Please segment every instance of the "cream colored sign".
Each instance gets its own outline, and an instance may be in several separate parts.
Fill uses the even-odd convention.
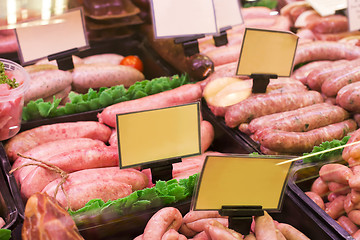
[[[34,25],[28,24],[31,26],[25,27],[17,28],[16,33],[20,51],[20,59],[22,63],[27,63],[61,52],[76,48],[81,49],[86,48],[89,46],[85,29],[82,8],[72,10],[61,15],[52,17],[51,20],[53,20],[52,24],[42,25]]]
[[[316,11],[322,16],[327,16],[335,14],[335,13],[337,10],[346,9],[347,7],[347,0],[306,0],[313,8]]]
[[[218,29],[219,30],[222,28],[232,26],[239,25],[243,23],[243,19],[241,13],[241,8],[238,0],[228,0],[225,2],[222,0],[213,0],[214,2],[216,16],[216,20]]]
[[[199,180],[194,197],[193,204],[193,210],[218,210],[225,206],[261,206],[266,210],[270,210],[279,209],[287,182],[288,174],[292,163],[276,165],[281,162],[284,162],[285,158],[266,157],[262,156],[256,157],[245,156],[208,156],[205,161]]]
[[[189,0],[151,0],[152,12],[155,38],[174,37],[187,36],[201,34],[214,34],[218,32],[215,17],[215,12],[213,2],[212,0],[195,0],[197,1]]]
[[[349,30],[352,31],[356,31],[360,29],[360,0],[348,0],[348,4],[347,13],[349,24]]]
[[[237,72],[237,75],[266,74],[275,74],[281,77],[290,77],[294,59],[296,50],[298,37],[294,34],[290,32],[276,31],[266,30],[260,29],[246,28],[239,60]]]
[[[117,115],[117,122],[118,144],[120,163],[120,168],[134,166],[146,163],[150,163],[162,160],[182,157],[185,156],[197,155],[201,153],[200,137],[199,102],[190,104],[177,106],[166,108]]]

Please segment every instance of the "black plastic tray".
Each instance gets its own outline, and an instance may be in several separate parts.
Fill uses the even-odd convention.
[[[6,179],[2,170],[0,172],[0,217],[4,218],[5,223],[5,227],[4,225],[3,228],[8,229],[12,229],[14,228],[18,218],[18,211],[16,205],[15,205],[13,197],[9,190],[9,187],[7,183]]]
[[[290,178],[288,182],[288,188],[293,194],[302,204],[308,211],[311,214],[316,216],[325,226],[334,237],[333,239],[353,239],[349,233],[344,229],[322,209],[305,194],[305,192],[310,191],[312,184],[316,179],[319,176],[318,173],[322,165],[330,162],[325,162],[321,164],[311,164],[304,166],[297,166],[293,168]]]

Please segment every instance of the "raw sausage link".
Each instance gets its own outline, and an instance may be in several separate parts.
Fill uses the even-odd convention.
[[[337,221],[341,227],[342,226],[350,235],[352,235],[358,230],[360,229],[349,219],[349,218],[345,216],[342,216],[338,218]]]
[[[323,83],[329,77],[338,70],[344,69],[347,65],[350,65],[357,61],[358,63],[358,60],[351,61],[345,60],[339,60],[332,62],[329,66],[325,66],[321,68],[317,69],[315,69],[309,73],[309,74],[306,81],[308,86],[313,90],[320,91]]]
[[[337,94],[336,99],[336,103],[346,110],[354,112],[360,112],[360,82],[356,82],[347,85],[340,89]]]
[[[283,235],[284,235],[287,240],[310,240],[307,236],[292,226],[288,224],[284,223],[278,223],[276,226],[276,228],[280,230]]]
[[[260,126],[259,124],[255,126],[252,124],[253,120],[249,125],[249,128],[252,133],[256,133],[256,130],[263,129],[269,127],[276,130],[280,130],[292,132],[304,132],[329,125],[335,123],[341,122],[349,118],[349,113],[341,107],[332,105],[327,103],[323,103],[319,104],[315,104],[310,106],[287,112],[284,112],[284,115],[289,114],[289,115],[282,118],[275,122],[271,121],[263,122]],[[260,138],[260,136],[257,137]]]
[[[350,60],[360,57],[360,48],[347,44],[339,42],[325,41],[315,41],[309,43],[298,46],[296,53],[294,62],[294,66],[299,63],[303,63],[318,60],[333,60],[346,59]]]
[[[194,102],[202,98],[202,92],[201,88],[199,84],[187,84],[174,89],[145,97],[134,100],[122,102],[108,107],[104,109],[102,113],[98,114],[98,118],[100,123],[104,123],[110,126],[115,128],[116,122],[116,114],[126,113],[145,110],[168,107],[183,104]]]
[[[215,220],[210,220],[206,226],[205,229],[205,231],[210,238],[210,239],[215,240],[236,240],[243,239],[242,235],[232,230],[225,227],[221,224]]]
[[[323,181],[328,182],[335,182],[347,185],[349,180],[354,176],[351,170],[351,169],[346,166],[341,164],[334,163],[332,164],[327,164],[322,166],[319,172],[320,177]]]
[[[264,240],[273,239],[277,239],[276,232],[276,230],[274,222],[271,216],[265,211],[263,216],[256,216],[255,219],[255,235],[257,240]]]
[[[303,107],[318,103],[323,102],[323,99],[320,93],[313,91],[308,91],[301,94],[295,93],[297,92],[284,93],[264,94],[254,95],[234,105],[230,106],[227,110],[225,114],[225,120],[226,124],[230,127],[235,127],[242,123],[251,121],[253,119],[258,117],[275,113],[293,110]]]
[[[100,198],[104,201],[113,200],[129,195],[133,191],[145,188],[148,184],[148,179],[146,175],[134,169],[120,169],[117,167],[107,167],[105,168],[98,168],[82,170],[71,173],[63,185],[65,191],[69,197],[71,208],[75,210],[84,206],[90,199]],[[47,185],[41,192],[45,192],[51,196],[53,196],[56,188],[61,180],[60,177]],[[68,206],[65,194],[60,190],[55,198],[65,207]]]
[[[182,220],[182,216],[179,210],[175,208],[171,207],[165,207],[160,210],[154,214],[148,222],[144,230],[143,239],[150,240],[159,240],[164,234],[164,233],[170,229],[178,230],[180,228]]]
[[[345,213],[344,206],[344,201],[346,197],[344,196],[338,196],[337,198],[330,203],[328,207],[326,207],[325,211],[328,215],[334,219],[336,219],[338,218]]]
[[[336,75],[329,78],[324,81],[321,88],[322,93],[329,97],[335,97],[340,89],[349,84],[355,82],[360,81],[360,68],[359,66],[349,70],[348,68],[344,69],[345,70],[338,71]]]
[[[306,195],[313,201],[322,209],[325,210],[325,206],[324,202],[321,197],[317,194],[313,192],[305,192]]]
[[[316,146],[326,141],[331,141],[334,139],[341,139],[345,136],[350,132],[355,130],[357,126],[354,120],[350,119],[339,123],[332,124],[325,127],[319,128],[306,132],[290,132],[278,130],[274,130],[269,128],[263,130],[261,137],[259,141],[264,147],[274,151],[281,152],[300,153],[309,152]]]
[[[313,182],[313,183],[311,187],[311,191],[317,194],[322,197],[323,197],[329,193],[329,189],[327,183],[324,181],[319,177]]]
[[[118,151],[117,147],[111,147],[106,146],[102,147],[83,148],[58,154],[48,159],[46,162],[54,165],[58,167],[64,171],[68,173],[86,169],[104,167],[114,167],[119,164]],[[45,168],[41,167],[37,167],[28,174],[24,180],[21,185],[21,193],[26,199],[36,192],[41,192],[45,186],[60,176],[58,174]]]
[[[329,182],[328,185],[330,191],[336,193],[336,194],[345,195],[349,193],[350,193],[351,189],[350,188],[347,184],[342,184],[335,182]]]
[[[35,128],[22,132],[18,134],[12,138],[5,144],[5,148],[8,158],[13,162],[17,157],[17,153],[24,153],[34,147],[44,143],[56,140],[74,138],[86,138],[97,139],[107,143],[111,133],[111,129],[103,124],[93,121],[80,121],[76,122],[61,123],[46,125]]]
[[[354,144],[356,145],[346,146],[343,151],[342,156],[345,161],[349,161],[350,158],[355,158],[352,156],[358,156],[360,155],[359,147],[356,147],[360,144]],[[360,141],[360,128],[353,133],[347,143],[348,144]],[[358,148],[359,150],[357,150]]]
[[[311,71],[316,70],[316,69],[326,67],[331,65],[333,63],[330,61],[315,61],[310,63],[309,63],[295,70],[291,76],[293,79],[300,81],[304,84],[308,83],[307,82],[307,77]]]
[[[360,225],[360,210],[352,210],[352,211],[348,213],[348,216],[349,218],[354,224],[359,225]]]

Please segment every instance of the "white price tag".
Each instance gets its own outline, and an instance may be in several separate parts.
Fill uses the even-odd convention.
[[[214,1],[216,17],[217,25],[218,29],[219,29],[230,26],[234,26],[238,25],[243,24],[243,19],[241,13],[241,8],[238,0],[228,0],[225,2],[221,0],[212,0]]]
[[[347,0],[306,0],[320,15],[324,17],[325,16],[334,15],[337,10],[346,9],[347,7]]]
[[[202,34],[214,34],[218,32],[216,23],[214,6],[212,0],[195,0],[197,1],[189,0],[151,0],[152,12],[155,38],[176,37],[181,37]]]
[[[360,29],[360,0],[348,0],[347,17],[348,15],[349,25],[349,31],[355,31]]]

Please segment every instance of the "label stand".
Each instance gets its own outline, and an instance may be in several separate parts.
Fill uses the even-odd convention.
[[[248,235],[250,231],[251,227],[252,219],[253,216],[262,216],[264,215],[264,211],[261,206],[222,206],[222,207],[219,211],[220,215],[229,217],[229,228],[234,230],[244,235]]]
[[[220,34],[218,35],[214,35],[213,37],[215,44],[216,47],[222,46],[228,44],[227,32],[225,32],[229,29],[231,29],[230,25],[229,27],[225,27],[220,29]]]
[[[78,48],[74,48],[69,50],[54,54],[48,56],[48,59],[49,61],[56,60],[58,67],[59,70],[63,70],[65,71],[74,69],[74,64],[72,59],[72,55],[79,52]]]
[[[251,74],[250,77],[251,78],[253,79],[252,93],[265,93],[270,80],[271,79],[277,79],[278,77],[278,75],[274,74]]]
[[[172,172],[173,168],[172,164],[174,163],[181,162],[181,158],[174,158],[176,159],[172,159],[160,162],[153,163],[142,165],[142,169],[150,168],[151,170],[152,178],[152,182],[155,184],[157,180],[167,181],[172,179],[173,177]]]
[[[199,53],[199,47],[197,39],[205,37],[205,35],[203,34],[198,34],[200,35],[196,35],[189,37],[185,37],[175,38],[174,42],[177,44],[180,44],[180,42],[183,46],[185,55],[188,57]]]

